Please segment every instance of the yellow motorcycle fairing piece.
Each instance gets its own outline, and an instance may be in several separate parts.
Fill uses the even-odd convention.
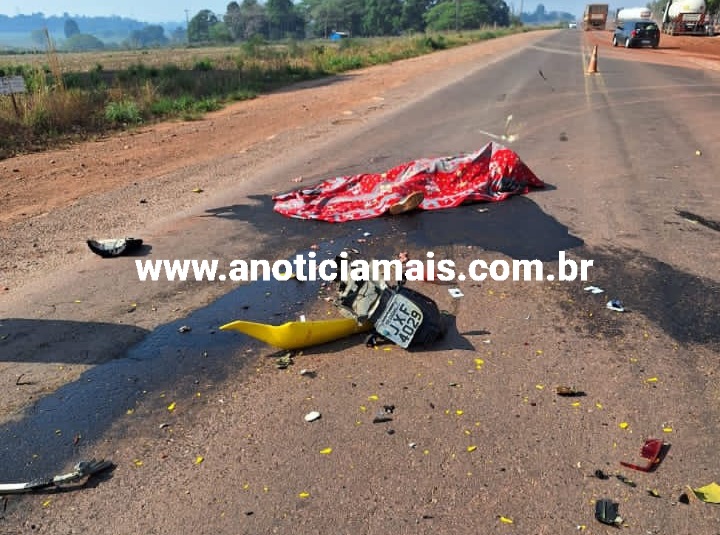
[[[359,324],[354,318],[343,318],[341,319],[310,321],[292,321],[278,326],[239,320],[221,326],[219,330],[231,330],[238,331],[278,348],[286,350],[300,349],[322,344],[346,337],[354,334],[369,331],[372,327],[372,323],[365,323]]]

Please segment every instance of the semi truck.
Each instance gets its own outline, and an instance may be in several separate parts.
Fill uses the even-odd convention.
[[[706,7],[705,0],[669,0],[664,10],[662,22],[662,31],[667,34],[672,35],[708,35],[712,37],[714,28],[711,22],[711,18],[706,12]]]
[[[597,29],[601,30],[605,30],[609,8],[608,4],[588,4],[586,6],[583,18],[583,29],[586,31]]]

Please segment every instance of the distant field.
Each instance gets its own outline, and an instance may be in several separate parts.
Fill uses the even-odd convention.
[[[253,98],[260,94],[294,83],[416,56],[533,29],[527,28],[488,28],[469,32],[366,39],[347,39],[337,43],[321,40],[279,43],[245,42],[234,46],[48,54],[44,52],[0,55],[0,72],[24,76],[29,91],[13,99],[0,99],[0,159],[21,151],[39,150],[64,139],[79,138],[174,117],[192,120],[229,102]]]
[[[239,54],[242,49],[240,45],[235,46],[192,48],[167,48],[147,50],[131,50],[69,53],[59,53],[58,57],[64,72],[86,72],[96,69],[99,64],[105,70],[124,70],[131,66],[141,63],[149,67],[161,67],[172,63],[180,68],[191,68],[198,61],[204,59],[211,59],[217,68],[222,68],[222,63],[227,62],[227,68],[236,68],[233,58]],[[27,65],[35,67],[47,64],[48,60],[46,53],[42,52],[35,54],[0,54],[0,66],[7,65]]]

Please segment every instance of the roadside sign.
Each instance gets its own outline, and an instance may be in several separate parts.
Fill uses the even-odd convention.
[[[18,93],[24,93],[27,91],[24,79],[22,76],[6,76],[4,77],[0,77],[0,95],[10,95]]]

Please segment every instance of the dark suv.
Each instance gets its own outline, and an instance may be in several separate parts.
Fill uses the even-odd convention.
[[[656,23],[648,20],[634,20],[628,20],[620,21],[615,29],[612,42],[613,46],[617,46],[621,44],[628,48],[635,46],[651,46],[654,48],[658,48],[660,37],[660,31]]]

